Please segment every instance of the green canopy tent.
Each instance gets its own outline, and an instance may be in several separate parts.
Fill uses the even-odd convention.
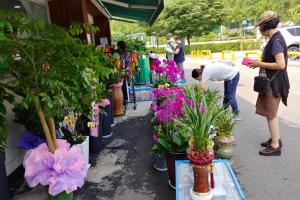
[[[163,0],[109,0],[97,0],[97,1],[102,8],[101,10],[105,12],[105,14],[109,19],[114,20],[125,21],[135,23],[135,22],[142,23],[147,23],[151,25],[156,19],[164,8],[164,4]]]

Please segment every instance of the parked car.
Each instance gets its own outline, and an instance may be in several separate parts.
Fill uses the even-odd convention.
[[[279,28],[277,29],[280,31],[284,38],[286,42],[288,49],[288,51],[293,51],[300,52],[300,48],[299,50],[300,44],[300,25],[296,25],[298,26],[290,26]]]
[[[278,28],[277,30],[280,31],[286,42],[288,49],[289,52],[300,52],[300,25],[296,25],[294,26],[290,26]],[[261,46],[261,50],[263,50],[266,44],[267,44],[268,38],[264,38]],[[297,56],[291,56],[289,57],[293,60],[297,58]]]

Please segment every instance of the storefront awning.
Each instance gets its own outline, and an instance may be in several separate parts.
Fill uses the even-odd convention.
[[[101,12],[106,15],[109,19],[114,20],[133,22],[147,23],[151,25],[154,22],[161,12],[163,10],[164,6],[163,0],[93,0],[98,2]]]

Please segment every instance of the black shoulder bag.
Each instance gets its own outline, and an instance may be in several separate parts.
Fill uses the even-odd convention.
[[[270,84],[271,82],[279,71],[279,70],[273,75],[274,76],[270,79],[266,77],[262,77],[258,76],[254,77],[254,91],[264,95],[268,95],[270,88]]]

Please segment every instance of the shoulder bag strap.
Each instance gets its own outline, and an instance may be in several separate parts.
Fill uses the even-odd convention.
[[[273,76],[270,80],[271,81],[272,81],[279,71],[279,69]]]

